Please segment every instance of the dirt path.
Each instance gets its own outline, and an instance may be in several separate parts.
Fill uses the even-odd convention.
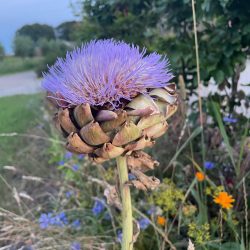
[[[40,92],[42,91],[41,86],[41,79],[37,79],[35,72],[31,71],[27,71],[25,72],[17,73],[8,75],[0,76],[0,97],[4,96],[8,96],[20,94],[31,94],[35,93]]]

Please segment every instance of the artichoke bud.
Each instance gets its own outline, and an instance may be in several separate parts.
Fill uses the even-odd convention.
[[[91,109],[89,104],[83,104],[76,106],[74,109],[74,117],[79,127],[81,127],[81,128],[87,124],[93,121],[94,121],[94,119],[92,115]]]
[[[98,122],[90,122],[80,130],[80,134],[83,140],[90,145],[95,146],[100,145],[106,143],[110,141],[110,137],[103,131]]]
[[[142,130],[138,127],[131,121],[129,122],[127,124],[127,122],[122,126],[120,131],[116,134],[112,142],[112,144],[116,146],[120,146],[125,145],[139,138],[142,134]]]
[[[96,155],[103,158],[108,159],[116,158],[117,157],[121,155],[125,150],[125,149],[121,147],[117,147],[110,143],[105,143],[102,147],[97,149],[95,152]]]
[[[71,120],[69,112],[69,109],[60,109],[58,113],[58,121],[59,121],[62,128],[69,134],[72,132],[77,132],[77,130],[75,126]]]
[[[77,152],[81,154],[88,154],[93,152],[94,151],[94,147],[92,147],[87,144],[81,139],[77,133],[72,132],[68,137],[66,146],[69,151],[72,151]]]

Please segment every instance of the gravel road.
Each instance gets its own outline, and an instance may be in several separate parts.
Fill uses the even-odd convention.
[[[31,94],[35,93],[40,92],[42,91],[41,86],[41,79],[37,79],[35,72],[31,71],[27,71],[25,72],[17,73],[8,75],[0,76],[0,97],[4,96],[8,96],[20,94]]]

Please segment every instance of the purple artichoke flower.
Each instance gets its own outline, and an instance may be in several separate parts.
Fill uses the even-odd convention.
[[[140,93],[147,94],[149,89],[164,87],[173,76],[170,71],[168,59],[156,53],[146,54],[146,50],[144,47],[141,52],[138,46],[127,44],[121,41],[107,40],[94,40],[68,53],[65,59],[59,58],[53,67],[49,67],[49,73],[44,75],[44,79],[41,86],[51,93],[50,97],[56,99],[60,106],[75,106],[81,104],[89,104],[93,106],[101,106],[110,104],[112,110],[120,107],[121,103],[125,100],[129,101]]]

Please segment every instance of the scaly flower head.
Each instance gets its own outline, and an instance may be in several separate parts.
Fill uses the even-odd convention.
[[[138,46],[127,44],[123,42],[119,42],[112,40],[94,40],[78,48],[67,54],[65,59],[59,58],[53,67],[49,67],[49,73],[44,75],[44,79],[42,85],[48,92],[53,93],[51,97],[59,101],[66,102],[65,106],[75,106],[81,104],[89,104],[93,106],[102,106],[109,103],[112,109],[119,107],[121,103],[125,100],[129,101],[140,93],[147,94],[149,89],[164,87],[173,76],[169,69],[169,63],[167,59],[162,57],[156,53],[146,54],[145,47],[141,52]]]
[[[231,204],[235,201],[232,196],[228,194],[229,193],[222,191],[224,192],[219,192],[214,198],[214,202],[218,204],[223,208],[228,209],[232,208],[233,205]]]

